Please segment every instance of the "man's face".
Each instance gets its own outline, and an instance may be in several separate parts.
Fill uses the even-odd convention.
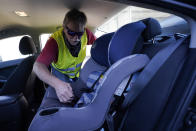
[[[64,25],[64,32],[67,39],[71,45],[77,45],[78,43],[78,41],[79,43],[84,32],[84,25],[72,23],[73,22],[70,22],[66,25]]]

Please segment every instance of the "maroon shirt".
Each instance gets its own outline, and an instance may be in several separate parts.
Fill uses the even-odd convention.
[[[44,48],[37,59],[36,62],[39,62],[46,65],[48,67],[53,61],[56,62],[58,58],[58,46],[56,41],[54,40],[56,39],[50,38],[49,39],[46,44]],[[87,37],[88,41],[87,45],[92,45],[96,39],[96,38],[92,32],[90,30],[86,29]]]

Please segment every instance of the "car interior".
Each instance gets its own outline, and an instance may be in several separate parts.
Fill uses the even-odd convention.
[[[107,130],[112,131],[125,131],[134,130],[138,131],[165,130],[196,130],[196,98],[195,94],[196,90],[196,18],[196,6],[194,1],[172,0],[173,1],[131,0],[86,0],[76,1],[60,0],[56,1],[48,0],[29,0],[25,1],[21,0],[2,0],[0,6],[1,6],[0,35],[0,40],[16,36],[21,36],[19,41],[18,50],[26,57],[4,61],[4,56],[0,64],[0,130],[5,131],[51,131],[55,130],[62,131],[68,130],[73,131],[85,131],[90,130],[103,131]],[[165,19],[153,18],[153,14],[149,17],[143,17],[136,15],[139,19],[129,22],[110,32],[101,31],[105,33],[97,37],[90,50],[90,55],[84,64],[80,72],[79,80],[71,84],[72,88],[77,88],[77,86],[87,86],[92,91],[83,94],[73,107],[66,107],[58,106],[39,109],[42,100],[46,89],[48,85],[40,80],[32,70],[35,61],[42,49],[40,35],[46,33],[53,33],[60,27],[65,14],[69,9],[76,8],[84,11],[88,19],[87,27],[94,33],[98,30],[101,30],[101,25],[117,14],[129,6],[140,7],[173,14]],[[17,12],[24,11],[28,12],[25,17],[21,17],[17,16]],[[84,100],[90,99],[85,104]],[[135,13],[139,13],[138,9]]]

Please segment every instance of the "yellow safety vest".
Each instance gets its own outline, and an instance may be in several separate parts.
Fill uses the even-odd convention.
[[[61,28],[61,29],[52,34],[51,37],[55,39],[58,45],[58,59],[56,63],[52,62],[52,66],[60,72],[64,74],[65,74],[71,78],[79,77],[79,72],[81,68],[82,63],[85,58],[86,54],[87,37],[86,30],[84,33],[82,37],[81,38],[81,48],[79,52],[78,57],[73,57],[70,52],[65,43],[63,36],[63,28]]]

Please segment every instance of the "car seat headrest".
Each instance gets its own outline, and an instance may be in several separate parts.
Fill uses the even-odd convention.
[[[19,49],[22,55],[23,54],[24,55],[37,53],[37,51],[34,43],[32,38],[28,36],[25,36],[21,38],[19,45]]]
[[[108,50],[108,63],[111,65],[122,58],[123,58],[130,55],[134,52],[136,44],[143,44],[143,41],[140,42],[138,41],[141,36],[142,33],[146,27],[144,23],[142,21],[138,21],[133,23],[127,24],[123,26],[119,29],[116,32],[113,36],[110,42]]]
[[[151,39],[156,36],[161,34],[161,25],[160,24],[156,19],[152,18],[148,18],[141,21],[146,25],[146,29],[144,31],[143,35],[144,41],[150,40]]]
[[[91,56],[94,61],[99,64],[106,67],[109,67],[108,58],[108,47],[111,39],[114,34],[114,32],[110,33],[100,36],[102,37],[97,38],[93,45],[92,44],[91,52]]]

